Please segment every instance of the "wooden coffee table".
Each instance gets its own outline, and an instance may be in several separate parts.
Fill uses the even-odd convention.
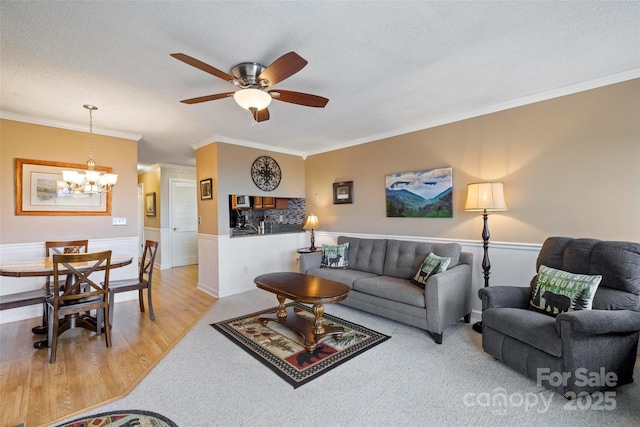
[[[316,277],[294,272],[279,272],[260,275],[254,279],[257,287],[272,293],[276,294],[279,304],[276,314],[259,316],[259,320],[263,326],[272,321],[285,326],[302,336],[302,344],[308,352],[313,352],[321,339],[328,336],[334,336],[338,341],[344,332],[343,327],[324,326],[322,320],[324,309],[323,303],[332,303],[340,301],[346,298],[350,289],[344,284]],[[316,321],[311,321],[297,314],[292,307],[285,307],[286,298],[301,303],[313,304],[313,311]]]

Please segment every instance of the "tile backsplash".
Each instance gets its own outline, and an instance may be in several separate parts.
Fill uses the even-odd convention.
[[[301,231],[306,219],[306,207],[304,198],[288,198],[288,209],[257,209],[253,208],[242,211],[247,218],[248,222],[254,226],[258,225],[261,217],[266,216],[265,227],[273,233],[284,232],[290,232]],[[232,228],[235,224],[234,217],[232,210]]]

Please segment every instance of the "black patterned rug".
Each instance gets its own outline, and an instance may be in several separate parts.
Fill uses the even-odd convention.
[[[163,416],[153,412],[138,410],[126,410],[124,411],[114,411],[97,414],[76,419],[72,421],[61,424],[55,427],[135,427],[179,427],[174,422]]]
[[[296,339],[296,334],[276,322],[269,322],[267,326],[262,326],[257,317],[276,312],[277,307],[261,311],[212,324],[210,325],[216,329],[296,388],[316,378],[348,360],[385,341],[391,337],[325,313],[323,317],[323,325],[328,326],[341,326],[346,330],[339,341],[330,336],[322,340],[313,352],[308,352]],[[293,306],[297,314],[312,320],[314,317],[311,308],[301,304],[292,302],[287,304],[287,307]]]

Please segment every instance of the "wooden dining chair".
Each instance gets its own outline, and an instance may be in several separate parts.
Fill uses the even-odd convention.
[[[67,240],[65,241],[45,241],[45,256],[50,257],[55,254],[76,253],[88,253],[88,240]],[[51,295],[51,276],[46,276],[45,283],[42,287],[44,296],[40,301],[43,305],[42,325],[32,328],[32,332],[36,334],[44,334],[47,330],[47,319],[48,315],[47,310],[47,306],[45,298]]]
[[[88,240],[68,240],[66,241],[45,241],[45,256],[50,257],[55,254],[88,253]],[[50,276],[46,278],[45,289],[50,290],[50,282],[51,277]]]
[[[58,336],[71,327],[83,327],[101,334],[104,326],[106,346],[111,347],[111,332],[109,323],[105,321],[109,316],[109,276],[111,261],[111,250],[93,253],[79,254],[53,254],[53,289],[58,289],[62,286],[62,292],[53,292],[52,296],[47,298],[49,363],[54,363],[56,359]],[[98,271],[104,271],[104,277],[103,281],[92,280],[91,275]],[[85,314],[91,310],[96,310],[95,320]],[[72,280],[66,280],[65,276],[70,276]]]
[[[143,253],[139,266],[139,274],[137,279],[128,279],[111,281],[109,289],[109,303],[112,308],[114,307],[114,302],[115,294],[134,290],[138,290],[138,294],[140,311],[144,312],[143,290],[146,289],[150,316],[151,320],[155,320],[152,301],[152,278],[154,265],[158,246],[158,242],[146,240]],[[113,323],[113,308],[109,311],[109,324]]]

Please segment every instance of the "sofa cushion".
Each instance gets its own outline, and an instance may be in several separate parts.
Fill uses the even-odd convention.
[[[374,277],[358,279],[353,282],[353,290],[388,300],[394,301],[418,307],[426,307],[425,303],[424,290],[411,284],[409,280],[386,276],[374,276]]]
[[[562,345],[561,338],[555,328],[555,318],[538,312],[516,308],[493,308],[482,311],[482,320],[483,328],[488,327],[512,338],[522,342],[554,356],[558,357],[562,357]]]
[[[431,252],[427,255],[415,274],[411,279],[412,283],[424,288],[427,280],[431,275],[440,273],[446,270],[451,261],[451,259],[447,257],[439,257]]]
[[[351,269],[334,269],[314,267],[307,270],[306,274],[341,283],[346,285],[353,289],[353,282],[359,279],[374,277],[378,277],[375,274]]]
[[[596,290],[603,276],[597,275],[592,276],[581,274],[575,274],[541,265],[538,272],[537,281],[531,296],[530,306],[534,309],[550,315],[555,316],[560,313],[572,310],[586,310],[591,309]]]
[[[322,245],[322,256],[321,267],[326,268],[333,268],[344,269],[349,268],[349,261],[348,257],[349,253],[349,242],[337,245]]]
[[[387,239],[366,239],[343,236],[338,236],[338,244],[349,243],[349,264],[351,269],[382,275],[386,250]]]
[[[441,244],[435,243],[393,240],[388,240],[384,266],[383,275],[409,280],[415,273],[426,256],[432,252],[437,256],[452,258],[448,268],[452,268],[459,263],[461,248],[460,244],[454,243]]]

